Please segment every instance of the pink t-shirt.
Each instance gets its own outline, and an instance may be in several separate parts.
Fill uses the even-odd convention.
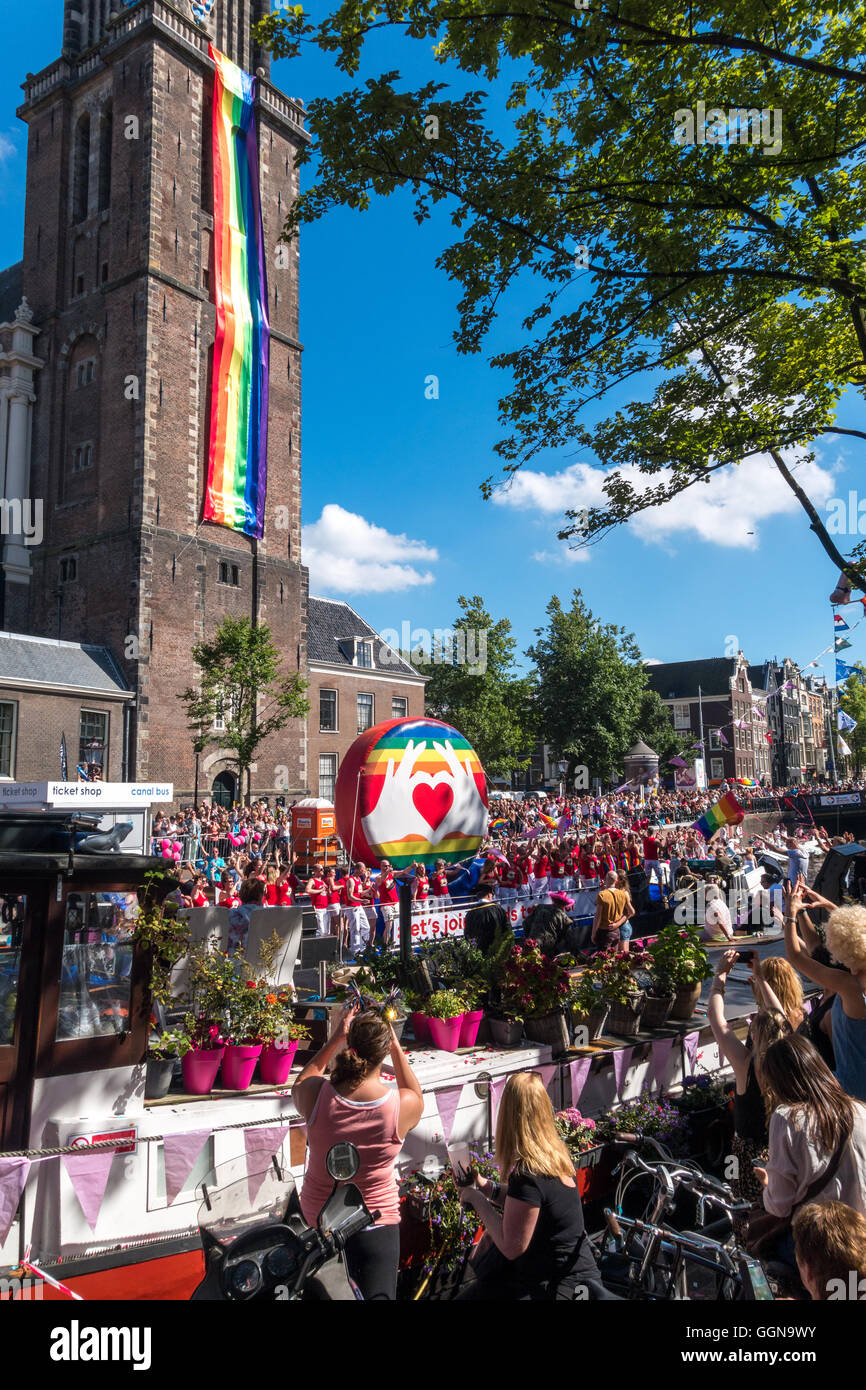
[[[357,1148],[360,1159],[359,1171],[352,1181],[360,1191],[369,1211],[380,1213],[376,1225],[400,1224],[399,1197],[394,1165],[402,1147],[398,1132],[399,1093],[396,1087],[378,1101],[358,1102],[341,1096],[327,1079],[322,1084],[307,1126],[307,1163],[300,1199],[303,1215],[308,1224],[315,1227],[320,1211],[330,1197],[334,1184],[326,1168],[326,1157],[330,1148],[337,1143],[350,1142]]]

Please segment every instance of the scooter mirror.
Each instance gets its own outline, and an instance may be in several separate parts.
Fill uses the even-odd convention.
[[[348,1142],[334,1144],[328,1152],[326,1159],[327,1170],[332,1179],[337,1182],[349,1181],[355,1176],[360,1166],[360,1157],[358,1151],[354,1145]]]

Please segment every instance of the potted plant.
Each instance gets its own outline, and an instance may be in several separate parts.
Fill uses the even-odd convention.
[[[555,1114],[556,1129],[568,1148],[575,1166],[578,1190],[583,1201],[597,1200],[606,1195],[610,1185],[611,1162],[604,1163],[605,1146],[600,1140],[596,1124],[593,1119],[583,1116],[577,1108],[571,1107]]]
[[[597,955],[595,968],[597,972],[602,997],[609,1007],[607,1026],[609,1032],[622,1036],[634,1036],[638,1032],[645,1001],[645,993],[632,973],[643,963],[643,952],[622,953],[613,947]]]
[[[653,970],[662,973],[676,992],[670,1017],[681,1020],[691,1018],[700,995],[702,982],[712,974],[707,954],[700,938],[700,926],[680,926],[672,922],[660,931],[659,936],[649,949]]]
[[[555,1054],[566,1051],[569,1044],[564,1008],[571,987],[568,965],[572,962],[570,957],[552,959],[543,955],[536,941],[529,939],[522,944],[515,944],[505,966],[504,991],[517,1000],[523,1010],[524,1032],[529,1040],[551,1045]]]
[[[159,1099],[166,1095],[171,1085],[176,1064],[193,1046],[183,1028],[165,1029],[161,1034],[152,1036],[148,1043],[145,1090],[145,1099]]]
[[[651,1137],[668,1146],[677,1147],[681,1144],[687,1126],[685,1119],[667,1099],[657,1100],[641,1099],[625,1103],[609,1111],[596,1121],[596,1131],[600,1140],[610,1142],[622,1136],[633,1136],[637,1138]]]
[[[259,1075],[262,1082],[269,1085],[284,1085],[289,1077],[299,1041],[310,1036],[310,1030],[303,1024],[294,1020],[292,995],[288,990],[275,987],[265,989],[259,1000],[260,1010],[257,1026],[257,1036],[262,1045],[259,1061]]]
[[[184,1089],[188,1094],[199,1095],[209,1094],[213,1088],[225,1048],[225,1042],[220,1025],[209,1021],[204,1013],[196,1017],[188,1014],[183,1025],[189,1036],[190,1048],[182,1057],[181,1062]]]
[[[424,1173],[410,1173],[403,1186],[404,1221],[401,1225],[401,1246],[407,1246],[411,1252],[406,1263],[408,1276],[416,1276],[417,1283],[445,1280],[462,1269],[481,1232],[481,1225],[474,1210],[460,1203],[460,1193],[450,1167],[444,1169],[434,1181]],[[470,1146],[470,1163],[482,1176],[498,1179],[499,1175],[492,1153],[477,1146]]]
[[[460,990],[465,1008],[461,1025],[459,1044],[461,1048],[475,1046],[480,1025],[484,1015],[483,1003],[485,992],[481,982],[473,979],[466,979],[461,983]]]
[[[669,974],[663,966],[658,966],[653,962],[649,971],[649,982],[647,987],[642,1022],[643,1031],[649,1031],[663,1027],[668,1020],[674,1005],[677,991]]]
[[[571,1013],[574,1029],[582,1028],[586,1030],[586,1041],[596,1039],[602,1035],[609,1012],[609,1005],[602,994],[600,978],[590,962],[573,983],[568,998],[568,1007]]]
[[[464,1009],[464,1003],[460,996],[450,990],[437,990],[429,998],[426,1005],[426,1012],[429,1023],[432,1046],[442,1051],[455,1052],[459,1045],[460,1033]]]

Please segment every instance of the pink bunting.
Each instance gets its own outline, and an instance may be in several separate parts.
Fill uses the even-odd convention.
[[[592,1062],[592,1057],[586,1057],[572,1062],[569,1067],[571,1083],[571,1103],[573,1107],[577,1107],[589,1074]]]
[[[694,1031],[683,1037],[682,1042],[685,1055],[688,1059],[690,1070],[690,1074],[693,1074],[696,1063],[699,1038],[699,1031]]]
[[[171,1205],[181,1190],[194,1165],[197,1158],[212,1131],[205,1129],[164,1136],[164,1156],[165,1182],[167,1205]]]
[[[615,1050],[613,1054],[613,1064],[616,1086],[616,1096],[621,1099],[624,1082],[634,1051],[634,1047],[628,1047]]]
[[[493,1125],[495,1126],[502,1091],[507,1081],[508,1077],[502,1077],[490,1083],[491,1105],[492,1117]]]
[[[115,1150],[111,1149],[85,1149],[77,1153],[62,1155],[62,1160],[91,1231],[95,1231]]]
[[[554,1064],[539,1067],[535,1069],[542,1079],[546,1091],[547,1091],[554,1076],[558,1070],[558,1066]]]
[[[0,1157],[0,1247],[4,1243],[10,1231],[31,1166],[31,1161],[23,1157]]]
[[[290,1126],[286,1124],[281,1126],[258,1126],[245,1129],[244,1137],[247,1160],[249,1202],[253,1205],[269,1168],[271,1158],[276,1155]]]
[[[449,1143],[456,1113],[462,1093],[463,1087],[460,1085],[435,1092],[435,1098],[437,1107],[442,1125],[443,1135],[446,1145]]]
[[[652,1045],[652,1068],[654,1077],[658,1087],[662,1089],[664,1076],[669,1058],[673,1045],[673,1039],[669,1037],[653,1040]]]

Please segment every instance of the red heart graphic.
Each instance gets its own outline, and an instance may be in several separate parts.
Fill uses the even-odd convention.
[[[453,802],[453,790],[449,784],[443,782],[433,787],[426,783],[420,783],[413,788],[412,796],[413,804],[423,818],[435,830],[445,818]]]

